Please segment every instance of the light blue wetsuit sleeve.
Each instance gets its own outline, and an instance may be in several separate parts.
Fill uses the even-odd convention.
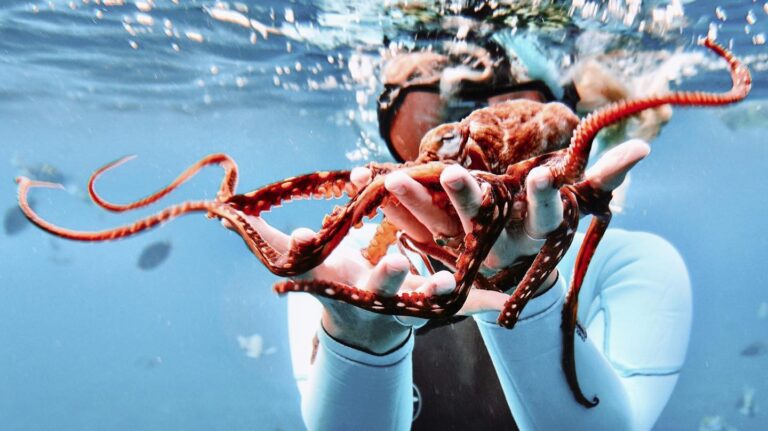
[[[382,356],[372,355],[344,345],[333,339],[321,328],[318,332],[318,351],[308,377],[309,384],[302,398],[302,415],[308,430],[406,430],[410,428],[413,413],[412,374],[411,353],[413,349],[413,333],[404,345],[393,352]]]
[[[360,430],[373,431],[410,430],[413,415],[412,356],[414,337],[412,333],[404,344],[394,351],[382,356],[366,353],[342,344],[328,335],[320,325],[322,307],[317,299],[305,294],[291,294],[288,298],[288,323],[293,371],[302,400],[301,409],[305,425],[310,431],[323,430]],[[365,247],[375,231],[376,225],[368,224],[361,229],[356,230],[344,240],[346,244],[359,249]],[[317,335],[317,351],[312,361],[312,338]]]
[[[597,407],[589,410],[575,402],[561,368],[561,309],[574,258],[583,238],[579,235],[559,267],[561,275],[554,288],[529,303],[514,330],[506,330],[494,324],[498,313],[487,313],[476,318],[515,419],[522,430],[578,429],[601,430],[647,430],[653,426],[672,392],[687,349],[691,318],[690,284],[685,266],[677,251],[664,240],[655,235],[611,229],[607,232],[591,264],[581,291],[579,321],[587,325],[588,338],[576,341],[576,362],[580,383],[587,396],[597,395],[601,401]],[[320,329],[317,355],[313,364],[309,364],[311,337],[319,328],[319,303],[306,295],[289,296],[289,327],[294,371],[302,396],[302,414],[309,430],[329,429],[406,430],[410,428],[412,411],[412,339],[396,351],[382,357],[361,352],[338,343]]]
[[[561,274],[555,286],[544,294],[530,301],[513,331],[496,326],[497,313],[486,313],[475,317],[495,367],[514,417],[521,430],[648,430],[653,426],[671,394],[684,360],[689,338],[692,310],[689,278],[683,260],[669,243],[655,235],[611,229],[607,232],[592,261],[580,294],[579,320],[587,329],[587,339],[576,338],[576,360],[579,383],[587,398],[597,395],[601,401],[597,407],[588,410],[576,402],[566,382],[561,366],[562,341],[560,327],[562,305],[574,258],[584,236],[578,236],[559,267]]]

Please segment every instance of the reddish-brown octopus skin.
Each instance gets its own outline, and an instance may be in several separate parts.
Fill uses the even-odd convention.
[[[224,153],[208,156],[189,168],[162,190],[129,204],[111,204],[96,193],[94,184],[99,175],[127,160],[121,159],[98,170],[89,181],[89,191],[96,204],[112,211],[125,211],[145,206],[158,201],[205,166],[218,165],[226,171],[216,200],[184,202],[128,225],[103,231],[85,232],[62,228],[43,219],[29,206],[27,195],[30,188],[56,186],[19,177],[19,205],[30,221],[54,235],[81,241],[105,241],[128,237],[184,214],[198,212],[226,220],[270,271],[283,276],[299,275],[320,264],[353,228],[375,214],[382,205],[395,199],[384,188],[385,175],[397,169],[419,182],[434,194],[436,202],[448,203],[439,181],[440,175],[449,164],[458,163],[471,169],[471,175],[482,184],[487,184],[478,213],[463,240],[453,244],[412,244],[415,248],[439,257],[455,268],[456,288],[450,295],[432,296],[405,294],[388,297],[373,294],[351,286],[319,280],[284,281],[275,285],[278,292],[305,291],[339,300],[379,313],[430,318],[452,315],[461,308],[475,280],[484,280],[477,271],[503,229],[522,229],[522,218],[512,218],[513,203],[525,201],[525,180],[531,169],[540,166],[548,167],[562,196],[565,214],[562,225],[547,236],[544,246],[529,265],[514,265],[477,285],[484,288],[506,289],[504,282],[520,280],[499,316],[499,324],[511,329],[534,291],[554,269],[571,243],[580,212],[595,215],[576,260],[574,275],[563,312],[563,368],[576,400],[587,407],[596,406],[597,398],[589,399],[580,392],[573,357],[573,348],[579,289],[590,260],[610,220],[609,193],[601,191],[582,179],[592,141],[602,128],[642,111],[669,104],[683,106],[714,106],[735,103],[745,98],[751,87],[750,71],[729,52],[709,39],[702,43],[728,62],[733,83],[731,90],[722,93],[676,92],[611,105],[592,114],[581,121],[563,105],[518,100],[475,111],[462,121],[439,126],[427,133],[422,141],[418,160],[404,164],[370,164],[373,180],[360,190],[350,183],[350,171],[317,172],[284,180],[245,194],[236,195],[237,166]],[[316,197],[341,197],[345,191],[351,197],[347,204],[333,210],[313,239],[286,251],[267,243],[248,218],[289,200]],[[365,252],[372,262],[384,254],[392,239],[394,226],[390,224]]]

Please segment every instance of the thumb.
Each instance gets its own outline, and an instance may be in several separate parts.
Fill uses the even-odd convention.
[[[526,190],[528,205],[528,212],[525,222],[525,230],[531,238],[541,239],[558,227],[562,221],[562,214],[563,210],[559,190],[552,187],[552,176],[550,170],[544,167],[538,167],[531,170],[526,180]]]
[[[604,191],[611,191],[621,185],[630,169],[650,153],[650,147],[645,141],[638,139],[634,139],[625,142],[609,150],[586,172],[585,177],[595,186]]]
[[[503,308],[510,295],[500,292],[488,290],[475,289],[471,289],[468,297],[462,308],[459,310],[458,314],[467,316],[488,311],[495,311],[500,312]]]

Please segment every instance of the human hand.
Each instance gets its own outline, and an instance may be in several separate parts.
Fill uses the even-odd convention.
[[[320,265],[295,279],[312,279],[339,282],[384,296],[393,296],[397,294],[418,292],[429,296],[450,294],[455,288],[455,279],[450,272],[442,271],[428,277],[409,274],[409,261],[402,255],[387,255],[374,267],[364,259],[359,249],[342,242]],[[378,354],[386,353],[400,346],[408,337],[413,326],[419,326],[425,323],[425,319],[405,316],[397,317],[371,312],[337,300],[317,296],[323,307],[322,326],[333,338],[358,349]],[[249,223],[280,253],[287,253],[291,246],[311,239],[316,234],[307,228],[298,228],[289,236],[272,227],[259,217],[246,216]],[[467,315],[491,309],[498,300],[497,296],[508,297],[498,292],[483,292],[469,296],[461,312]],[[222,222],[226,227],[231,228],[228,222]]]
[[[398,198],[400,205],[388,205],[383,209],[387,217],[413,239],[420,242],[432,242],[434,237],[450,238],[465,235],[471,228],[471,221],[477,214],[483,194],[480,184],[462,166],[452,165],[443,170],[440,180],[458,217],[434,204],[429,191],[416,181],[399,171],[389,174],[385,181],[385,188]],[[520,218],[525,211],[523,231],[503,230],[484,262],[485,271],[495,271],[510,265],[522,257],[537,254],[547,235],[556,229],[563,220],[563,211],[559,191],[551,187],[552,181],[549,169],[541,166],[531,171],[526,180],[527,202],[514,208],[514,216]],[[649,153],[650,147],[643,141],[631,140],[610,150],[584,175],[594,186],[607,192],[619,186],[629,170]],[[353,171],[353,176],[365,178],[371,174],[364,167]],[[555,280],[558,274],[554,273],[539,287],[546,290]],[[495,304],[493,309],[502,309],[503,301]]]

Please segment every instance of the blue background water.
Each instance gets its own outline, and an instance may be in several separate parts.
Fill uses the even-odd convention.
[[[187,430],[300,429],[299,400],[291,375],[284,301],[270,292],[273,277],[245,249],[240,239],[204,217],[191,215],[126,241],[93,245],[62,241],[29,227],[17,235],[0,237],[0,429],[23,430],[183,429]],[[99,23],[92,18],[93,8],[71,12],[63,2],[55,12],[31,13],[30,2],[6,1],[0,10],[0,78],[0,210],[14,205],[15,185],[11,180],[24,167],[48,162],[68,176],[68,183],[82,188],[92,170],[124,154],[138,154],[141,158],[104,177],[99,189],[115,200],[130,200],[156,189],[203,155],[224,150],[239,162],[242,191],[288,176],[315,170],[353,166],[344,154],[355,149],[359,131],[338,121],[356,107],[354,90],[290,91],[273,86],[274,66],[325,61],[326,50],[294,42],[292,54],[285,51],[285,39],[274,37],[250,46],[247,32],[213,21],[197,7],[179,8],[158,0],[155,10],[205,34],[207,43],[195,44],[181,38],[182,52],[176,58],[158,33],[132,38],[122,30],[119,17],[136,9],[108,10]],[[696,429],[703,416],[719,415],[741,430],[766,429],[768,412],[768,356],[744,357],[738,353],[755,340],[768,340],[768,321],[757,317],[758,304],[768,300],[763,266],[768,256],[767,152],[766,127],[732,131],[720,121],[721,110],[679,110],[654,145],[652,155],[635,169],[627,210],[615,218],[614,226],[656,232],[677,246],[687,261],[693,282],[695,315],[687,365],[657,430]],[[82,229],[107,228],[150,213],[107,214],[70,192],[35,190],[38,211],[59,225]],[[269,218],[282,229],[320,224],[325,207],[300,201]],[[172,195],[169,201],[214,197],[221,171],[210,168]],[[135,265],[143,247],[161,239],[173,243],[169,259],[153,271],[142,271]],[[277,3],[253,5],[252,16],[293,7],[297,21],[311,22],[319,12],[315,6]],[[754,387],[758,409],[754,417],[739,415],[736,406],[745,386]],[[247,358],[236,337],[261,334],[265,355]],[[725,81],[721,74],[694,81],[710,89]],[[688,10],[711,16],[714,5],[689,5]],[[248,76],[248,85],[239,89],[233,82],[235,76]],[[342,43],[329,52],[348,54],[352,48]],[[126,40],[138,39],[141,49],[132,50]],[[327,66],[324,76],[343,74]],[[740,44],[745,51],[758,54],[761,50]],[[215,77],[209,70],[214,63],[221,70]],[[758,73],[758,97],[764,90]],[[758,6],[758,19],[768,20]]]

